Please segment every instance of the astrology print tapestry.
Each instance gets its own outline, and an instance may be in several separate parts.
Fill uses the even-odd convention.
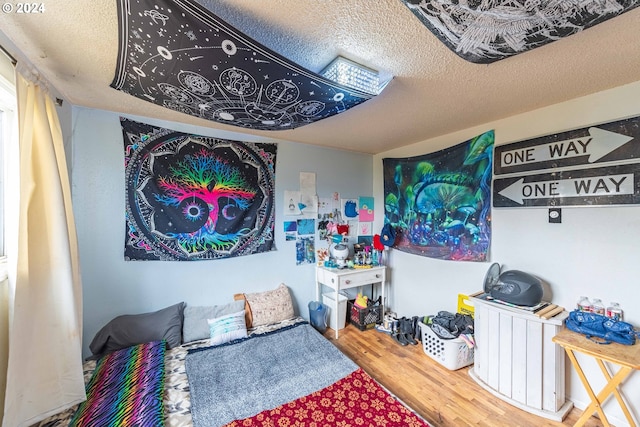
[[[192,116],[249,129],[266,130],[282,130],[293,129],[343,112],[373,97],[369,94],[337,84],[301,67],[252,40],[194,1],[186,0],[118,0],[120,42],[116,73],[111,86],[133,96]]]
[[[211,260],[246,255],[274,250],[274,197],[277,144],[241,142],[182,133],[121,118],[125,155],[126,201],[126,225],[125,260],[165,260],[170,261]]]
[[[438,259],[465,261],[488,261],[491,231],[490,220],[492,166],[494,139],[494,131],[491,130],[455,146],[437,152],[416,157],[383,159],[385,216],[385,224],[390,223],[397,231],[394,248],[405,252]]]

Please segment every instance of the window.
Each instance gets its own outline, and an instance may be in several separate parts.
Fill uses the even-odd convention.
[[[0,105],[0,159],[2,159],[2,165],[0,165],[0,237],[0,257],[5,256],[5,237],[4,239],[5,218],[4,209],[5,201],[4,197],[5,189],[4,189],[6,180],[5,173],[5,168],[6,158],[4,154],[4,149],[5,139],[4,135],[6,126],[6,114]]]
[[[17,138],[17,112],[15,86],[13,80],[9,80],[13,72],[13,67],[9,61],[4,55],[0,55],[0,260],[7,255],[7,246],[8,238],[7,233],[17,229],[17,218],[12,215],[12,203],[17,202],[19,188],[17,172],[18,156],[19,156]]]

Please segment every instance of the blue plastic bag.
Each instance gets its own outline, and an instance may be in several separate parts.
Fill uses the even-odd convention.
[[[570,312],[566,322],[566,327],[571,330],[585,335],[589,339],[600,344],[609,344],[613,342],[627,345],[631,345],[635,344],[637,333],[632,325],[626,322],[614,320],[598,314],[575,310]],[[592,339],[594,337],[602,339],[605,342],[596,341]]]

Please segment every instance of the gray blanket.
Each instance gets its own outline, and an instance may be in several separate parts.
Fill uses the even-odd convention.
[[[195,427],[206,427],[221,426],[234,420],[246,418],[309,394],[328,386],[356,370],[357,366],[306,322],[263,335],[259,335],[228,345],[199,349],[188,354],[185,361],[191,396],[191,411]]]

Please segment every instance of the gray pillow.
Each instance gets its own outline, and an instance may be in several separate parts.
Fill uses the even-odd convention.
[[[244,300],[238,300],[224,305],[210,306],[186,306],[184,310],[183,337],[183,342],[186,343],[193,341],[204,339],[210,337],[210,330],[207,320],[224,316],[244,310]]]
[[[181,344],[181,338],[183,319],[184,301],[155,312],[132,315],[122,315],[115,318],[108,323],[96,334],[89,347],[93,355],[91,359],[99,358],[108,353],[124,348],[153,341],[165,340],[169,349]]]

